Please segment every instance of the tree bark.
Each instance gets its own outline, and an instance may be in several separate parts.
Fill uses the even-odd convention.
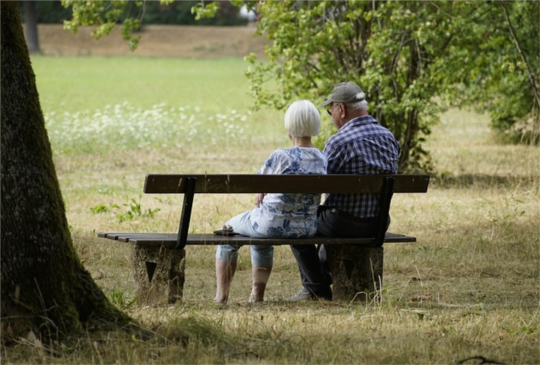
[[[71,333],[81,331],[86,325],[95,323],[126,325],[130,323],[130,318],[115,308],[107,299],[80,262],[71,239],[62,198],[52,158],[52,153],[39,101],[39,97],[16,2],[1,1],[1,299],[0,312],[2,324],[2,341],[8,340],[13,336],[19,336],[31,331],[58,338]]]
[[[25,31],[28,48],[30,53],[41,53],[39,42],[38,30],[38,26],[35,1],[24,1],[24,17]]]

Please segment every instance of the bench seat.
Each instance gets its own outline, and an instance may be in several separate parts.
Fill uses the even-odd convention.
[[[335,244],[344,245],[356,245],[368,247],[375,247],[375,238],[345,238],[318,236],[307,238],[286,239],[274,238],[253,238],[239,235],[231,236],[223,236],[212,234],[189,234],[187,238],[186,245],[211,245],[232,244],[251,245],[249,244],[264,245],[295,245],[320,244],[331,245]],[[162,246],[169,249],[174,249],[177,243],[178,233],[113,233],[103,232],[98,234],[98,237],[130,243],[140,246]],[[390,233],[386,233],[384,243],[416,242],[416,237],[399,234]]]

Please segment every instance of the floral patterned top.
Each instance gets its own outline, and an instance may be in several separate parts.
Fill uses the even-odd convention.
[[[260,233],[273,238],[297,238],[314,236],[317,230],[317,218],[316,214],[321,198],[321,194],[295,194],[269,193],[264,198],[260,206],[251,211],[250,218],[253,229]],[[260,169],[258,174],[326,174],[327,168],[327,159],[324,153],[315,148],[296,147],[289,149],[279,149],[273,152]]]

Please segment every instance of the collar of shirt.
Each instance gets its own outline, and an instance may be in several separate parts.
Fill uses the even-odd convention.
[[[354,118],[345,124],[340,130],[345,130],[350,128],[357,127],[362,125],[374,123],[379,123],[370,115],[366,115],[360,117]]]

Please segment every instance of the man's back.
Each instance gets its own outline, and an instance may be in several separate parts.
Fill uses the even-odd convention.
[[[392,133],[381,125],[368,114],[354,119],[348,122],[333,136],[328,141],[324,150],[328,158],[328,174],[396,174],[399,154],[399,145]],[[325,201],[324,205],[334,207],[355,217],[364,218],[372,217],[377,214],[378,204],[377,199],[374,195],[360,194],[328,194]]]

